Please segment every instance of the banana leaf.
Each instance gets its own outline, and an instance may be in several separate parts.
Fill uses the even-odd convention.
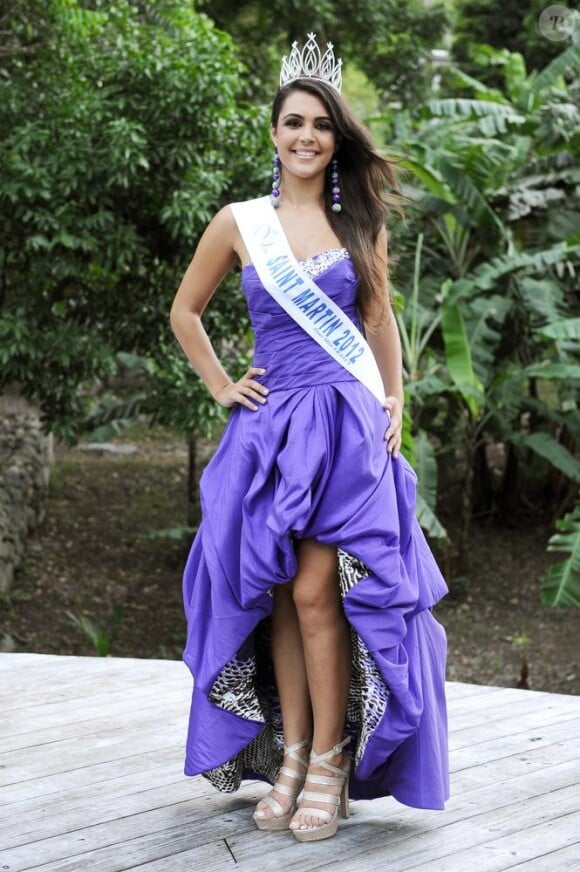
[[[580,606],[580,503],[572,511],[556,522],[556,528],[560,531],[552,536],[549,541],[548,550],[562,552],[569,555],[566,559],[552,566],[544,578],[541,589],[541,598],[544,603],[558,607]]]
[[[542,90],[554,86],[558,80],[566,71],[569,68],[580,70],[580,48],[576,45],[572,45],[551,61],[532,81],[531,89],[533,93],[537,93]]]
[[[580,383],[580,364],[562,362],[552,363],[549,362],[545,363],[538,363],[530,365],[523,370],[523,374],[529,377],[549,379],[578,380]]]
[[[542,336],[558,340],[580,340],[580,317],[565,319],[541,328],[540,332]]]
[[[459,98],[447,98],[443,99],[430,100],[427,106],[432,115],[440,117],[448,117],[458,120],[462,118],[485,117],[500,118],[516,124],[523,124],[526,120],[524,116],[517,112],[513,106],[507,102],[501,103],[487,100]]]
[[[513,441],[519,444],[524,445],[532,450],[537,454],[547,460],[569,478],[574,481],[580,482],[580,461],[566,449],[563,445],[558,442],[549,434],[545,432],[538,432],[530,434],[521,434]]]
[[[430,538],[444,541],[448,541],[448,535],[446,530],[439,520],[420,494],[417,494],[416,511],[416,515],[418,522],[425,532]]]
[[[484,389],[473,368],[470,347],[461,311],[457,302],[452,302],[447,295],[452,282],[448,279],[442,286],[441,323],[445,349],[445,361],[451,378],[462,397],[473,419],[477,418],[484,402]]]
[[[433,447],[429,441],[426,433],[420,430],[414,438],[415,462],[415,469],[418,479],[418,484],[417,488],[418,492],[423,498],[430,509],[434,512],[436,507],[438,478],[437,465]]]

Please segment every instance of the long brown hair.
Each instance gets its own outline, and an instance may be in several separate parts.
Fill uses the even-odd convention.
[[[325,209],[330,225],[338,238],[351,255],[359,280],[357,294],[359,308],[368,327],[377,326],[384,313],[388,283],[387,263],[376,251],[377,238],[385,223],[388,210],[394,208],[400,211],[399,185],[393,162],[379,154],[368,131],[356,118],[338,91],[324,82],[316,79],[300,79],[281,87],[274,98],[271,117],[272,127],[276,128],[284,101],[293,91],[300,90],[313,94],[323,102],[334,124],[338,146],[335,155],[339,165],[342,212],[333,213],[329,164],[325,188]]]

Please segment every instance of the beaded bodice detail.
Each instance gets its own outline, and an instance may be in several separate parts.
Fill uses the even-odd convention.
[[[298,261],[306,273],[314,280],[333,265],[341,261],[349,258],[349,254],[347,248],[332,248],[310,257]]]
[[[297,261],[310,278],[315,279],[335,264],[341,261],[349,259],[349,253],[347,249],[342,247],[337,247],[329,249],[307,258],[303,259],[298,259]],[[251,262],[246,266],[252,266]]]

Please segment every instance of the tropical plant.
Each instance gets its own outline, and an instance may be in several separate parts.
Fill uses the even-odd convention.
[[[109,621],[102,619],[92,620],[84,614],[77,615],[67,610],[66,613],[69,619],[76,627],[92,644],[96,655],[102,657],[109,656],[111,645],[117,634],[118,628],[124,619],[124,609],[120,606],[113,606],[111,613],[111,617]]]
[[[507,5],[504,0],[453,0],[452,54],[454,59],[464,70],[480,77],[488,85],[502,86],[502,68],[516,52],[524,58],[528,70],[542,70],[562,49],[562,43],[548,40],[539,30],[538,23],[541,13],[550,5],[544,0],[513,0]],[[482,68],[477,59],[485,54],[490,47],[492,63]]]
[[[577,503],[573,511],[567,514],[560,520],[556,522],[556,527],[560,532],[553,535],[549,541],[548,550],[567,553],[569,557],[551,567],[543,583],[541,592],[543,602],[556,606],[580,606],[580,504]]]
[[[574,101],[575,85],[566,86],[565,73],[580,66],[578,48],[570,47],[540,73],[527,75],[521,58],[516,56],[506,72],[505,92],[493,89],[452,67],[444,76],[442,85],[450,95],[454,87],[473,90],[473,98],[438,95],[416,110],[379,121],[405,146],[404,164],[411,176],[408,191],[418,202],[406,227],[395,231],[394,249],[403,252],[396,274],[398,286],[410,286],[400,329],[408,365],[413,429],[427,431],[444,471],[462,469],[463,516],[460,549],[464,558],[468,555],[469,520],[475,509],[498,510],[505,515],[515,507],[514,495],[520,490],[536,496],[545,507],[564,509],[580,476],[580,465],[575,455],[580,426],[573,381],[580,374],[573,347],[577,333],[575,286],[579,253],[577,175],[573,156],[578,146],[580,115]],[[488,447],[502,444],[506,460],[499,488],[488,464]],[[417,235],[423,238],[420,293],[416,281]]]
[[[440,316],[431,312],[428,318],[419,301],[421,254],[423,235],[418,235],[411,295],[405,308],[404,296],[397,294],[395,311],[402,345],[405,397],[402,448],[405,455],[414,466],[418,476],[417,497],[417,516],[421,525],[431,538],[447,542],[447,532],[436,514],[438,470],[433,446],[419,422],[419,411],[422,406],[422,395],[427,384],[427,391],[434,391],[435,385],[439,391],[445,391],[447,385],[436,376],[438,362],[433,354],[429,358],[434,367],[421,372],[421,366],[425,364],[429,340],[440,324]]]

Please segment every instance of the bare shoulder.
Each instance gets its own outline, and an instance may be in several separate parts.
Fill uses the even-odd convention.
[[[212,236],[213,240],[218,241],[222,241],[225,245],[233,243],[236,235],[236,225],[230,205],[226,205],[219,210],[214,216],[208,225],[205,232]]]

